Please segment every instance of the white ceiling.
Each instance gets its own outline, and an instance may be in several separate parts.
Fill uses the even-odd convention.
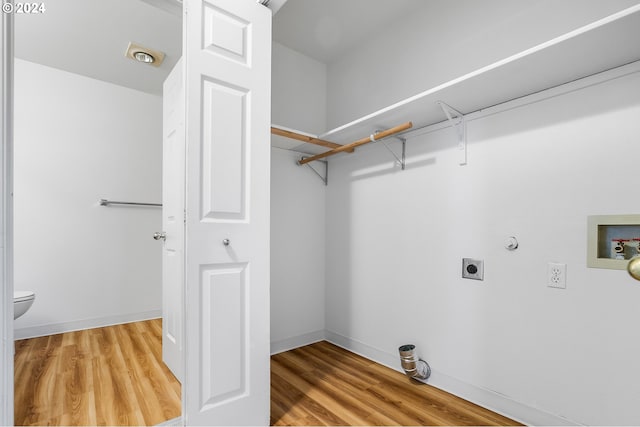
[[[46,13],[35,15],[15,14],[15,53],[18,58],[158,95],[162,93],[162,83],[181,55],[182,20],[180,0],[56,0],[45,3]],[[426,3],[422,0],[269,0],[269,7],[276,12],[273,23],[273,39],[282,44],[325,63],[330,63],[374,34],[388,20],[395,20]],[[136,62],[124,56],[129,41],[166,53],[165,62],[158,68]]]
[[[418,8],[427,6],[428,1],[422,0],[288,0],[273,19],[273,39],[278,42],[292,49],[325,63],[334,62],[347,52],[362,43],[385,27],[386,22],[399,20]]]
[[[181,55],[182,24],[179,6],[173,13],[170,4],[176,0],[56,0],[45,2],[46,12],[38,15],[15,14],[15,56],[19,58],[82,75],[155,94],[162,94],[162,83]],[[124,56],[129,41],[166,53],[164,62],[159,68],[139,63]]]

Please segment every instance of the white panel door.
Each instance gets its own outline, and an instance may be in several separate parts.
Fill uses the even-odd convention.
[[[179,381],[183,382],[183,304],[184,276],[184,229],[185,155],[186,146],[184,120],[185,102],[183,61],[181,58],[163,84],[163,196],[162,228],[166,236],[163,243],[162,268],[163,331],[162,348],[163,360]]]
[[[268,425],[270,401],[269,314],[270,89],[271,79],[271,11],[254,0],[186,0],[185,43],[187,161],[186,220],[186,324],[185,330],[186,366],[184,417],[187,425]]]

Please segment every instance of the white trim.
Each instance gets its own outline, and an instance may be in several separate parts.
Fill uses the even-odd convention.
[[[56,334],[116,325],[153,319],[162,317],[162,310],[153,310],[151,311],[89,319],[57,323],[23,328],[14,330],[15,340],[21,339],[52,335]]]
[[[312,332],[292,337],[282,340],[271,342],[271,355],[273,355],[290,350],[325,340],[325,330],[319,330]]]
[[[185,425],[183,421],[182,416],[181,416],[163,422],[156,425],[157,426],[172,426],[170,427],[177,426],[183,426]]]
[[[574,426],[579,424],[556,415],[550,414],[539,409],[534,408],[491,390],[481,388],[439,372],[432,367],[432,373],[427,383],[435,387],[448,392],[499,414],[506,416],[527,425],[570,425]],[[389,353],[363,343],[328,330],[325,333],[326,340],[338,346],[402,373],[398,355]]]
[[[12,197],[13,175],[12,171],[13,125],[13,18],[12,14],[2,13],[0,28],[0,48],[1,52],[0,83],[0,125],[1,129],[0,154],[0,176],[2,180],[0,187],[0,291],[3,317],[0,318],[0,333],[2,333],[0,347],[0,425],[13,425],[14,420],[13,365],[13,256],[13,230]]]
[[[392,355],[382,350],[373,347],[351,338],[349,338],[326,329],[325,336],[326,341],[381,364],[402,373],[399,363],[399,356]]]
[[[272,10],[272,14],[275,15],[280,9],[287,1],[288,0],[267,0],[266,2],[266,6],[270,9]],[[264,5],[265,4],[265,0],[259,0],[257,1]]]
[[[439,372],[433,369],[428,383],[433,386],[498,413],[530,426],[579,426],[580,424],[557,415],[554,415],[509,398],[496,392],[471,385],[460,380]]]

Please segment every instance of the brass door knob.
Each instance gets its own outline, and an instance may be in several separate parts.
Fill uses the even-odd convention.
[[[630,260],[627,266],[627,269],[629,273],[634,279],[639,280],[640,280],[640,256],[636,256]]]

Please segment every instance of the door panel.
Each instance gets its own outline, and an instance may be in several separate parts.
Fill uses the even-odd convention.
[[[250,312],[247,296],[247,264],[230,264],[210,266],[202,270],[202,311],[203,317],[202,360],[207,362],[203,367],[202,376],[206,378],[202,406],[215,405],[222,402],[244,397],[248,391],[247,376],[247,363],[250,359],[247,326],[249,322],[248,316]]]
[[[269,232],[271,11],[253,0],[187,0],[185,49],[187,106],[186,279],[186,388],[184,413],[187,425],[269,425]]]
[[[248,62],[247,53],[247,29],[250,23],[244,19],[229,12],[221,9],[210,3],[204,5],[204,26],[205,30],[203,40],[203,48],[228,58],[245,64]]]
[[[205,160],[203,164],[203,217],[210,219],[229,219],[240,220],[244,219],[246,188],[246,170],[245,147],[248,123],[246,115],[247,108],[246,101],[248,90],[205,80],[203,84],[204,99],[203,104],[203,156]]]
[[[183,325],[184,255],[184,225],[185,149],[184,108],[185,102],[183,61],[179,60],[163,85],[163,230],[167,234],[163,244],[163,297],[163,338],[162,342],[163,360],[179,381],[183,383],[184,369],[182,329]]]

